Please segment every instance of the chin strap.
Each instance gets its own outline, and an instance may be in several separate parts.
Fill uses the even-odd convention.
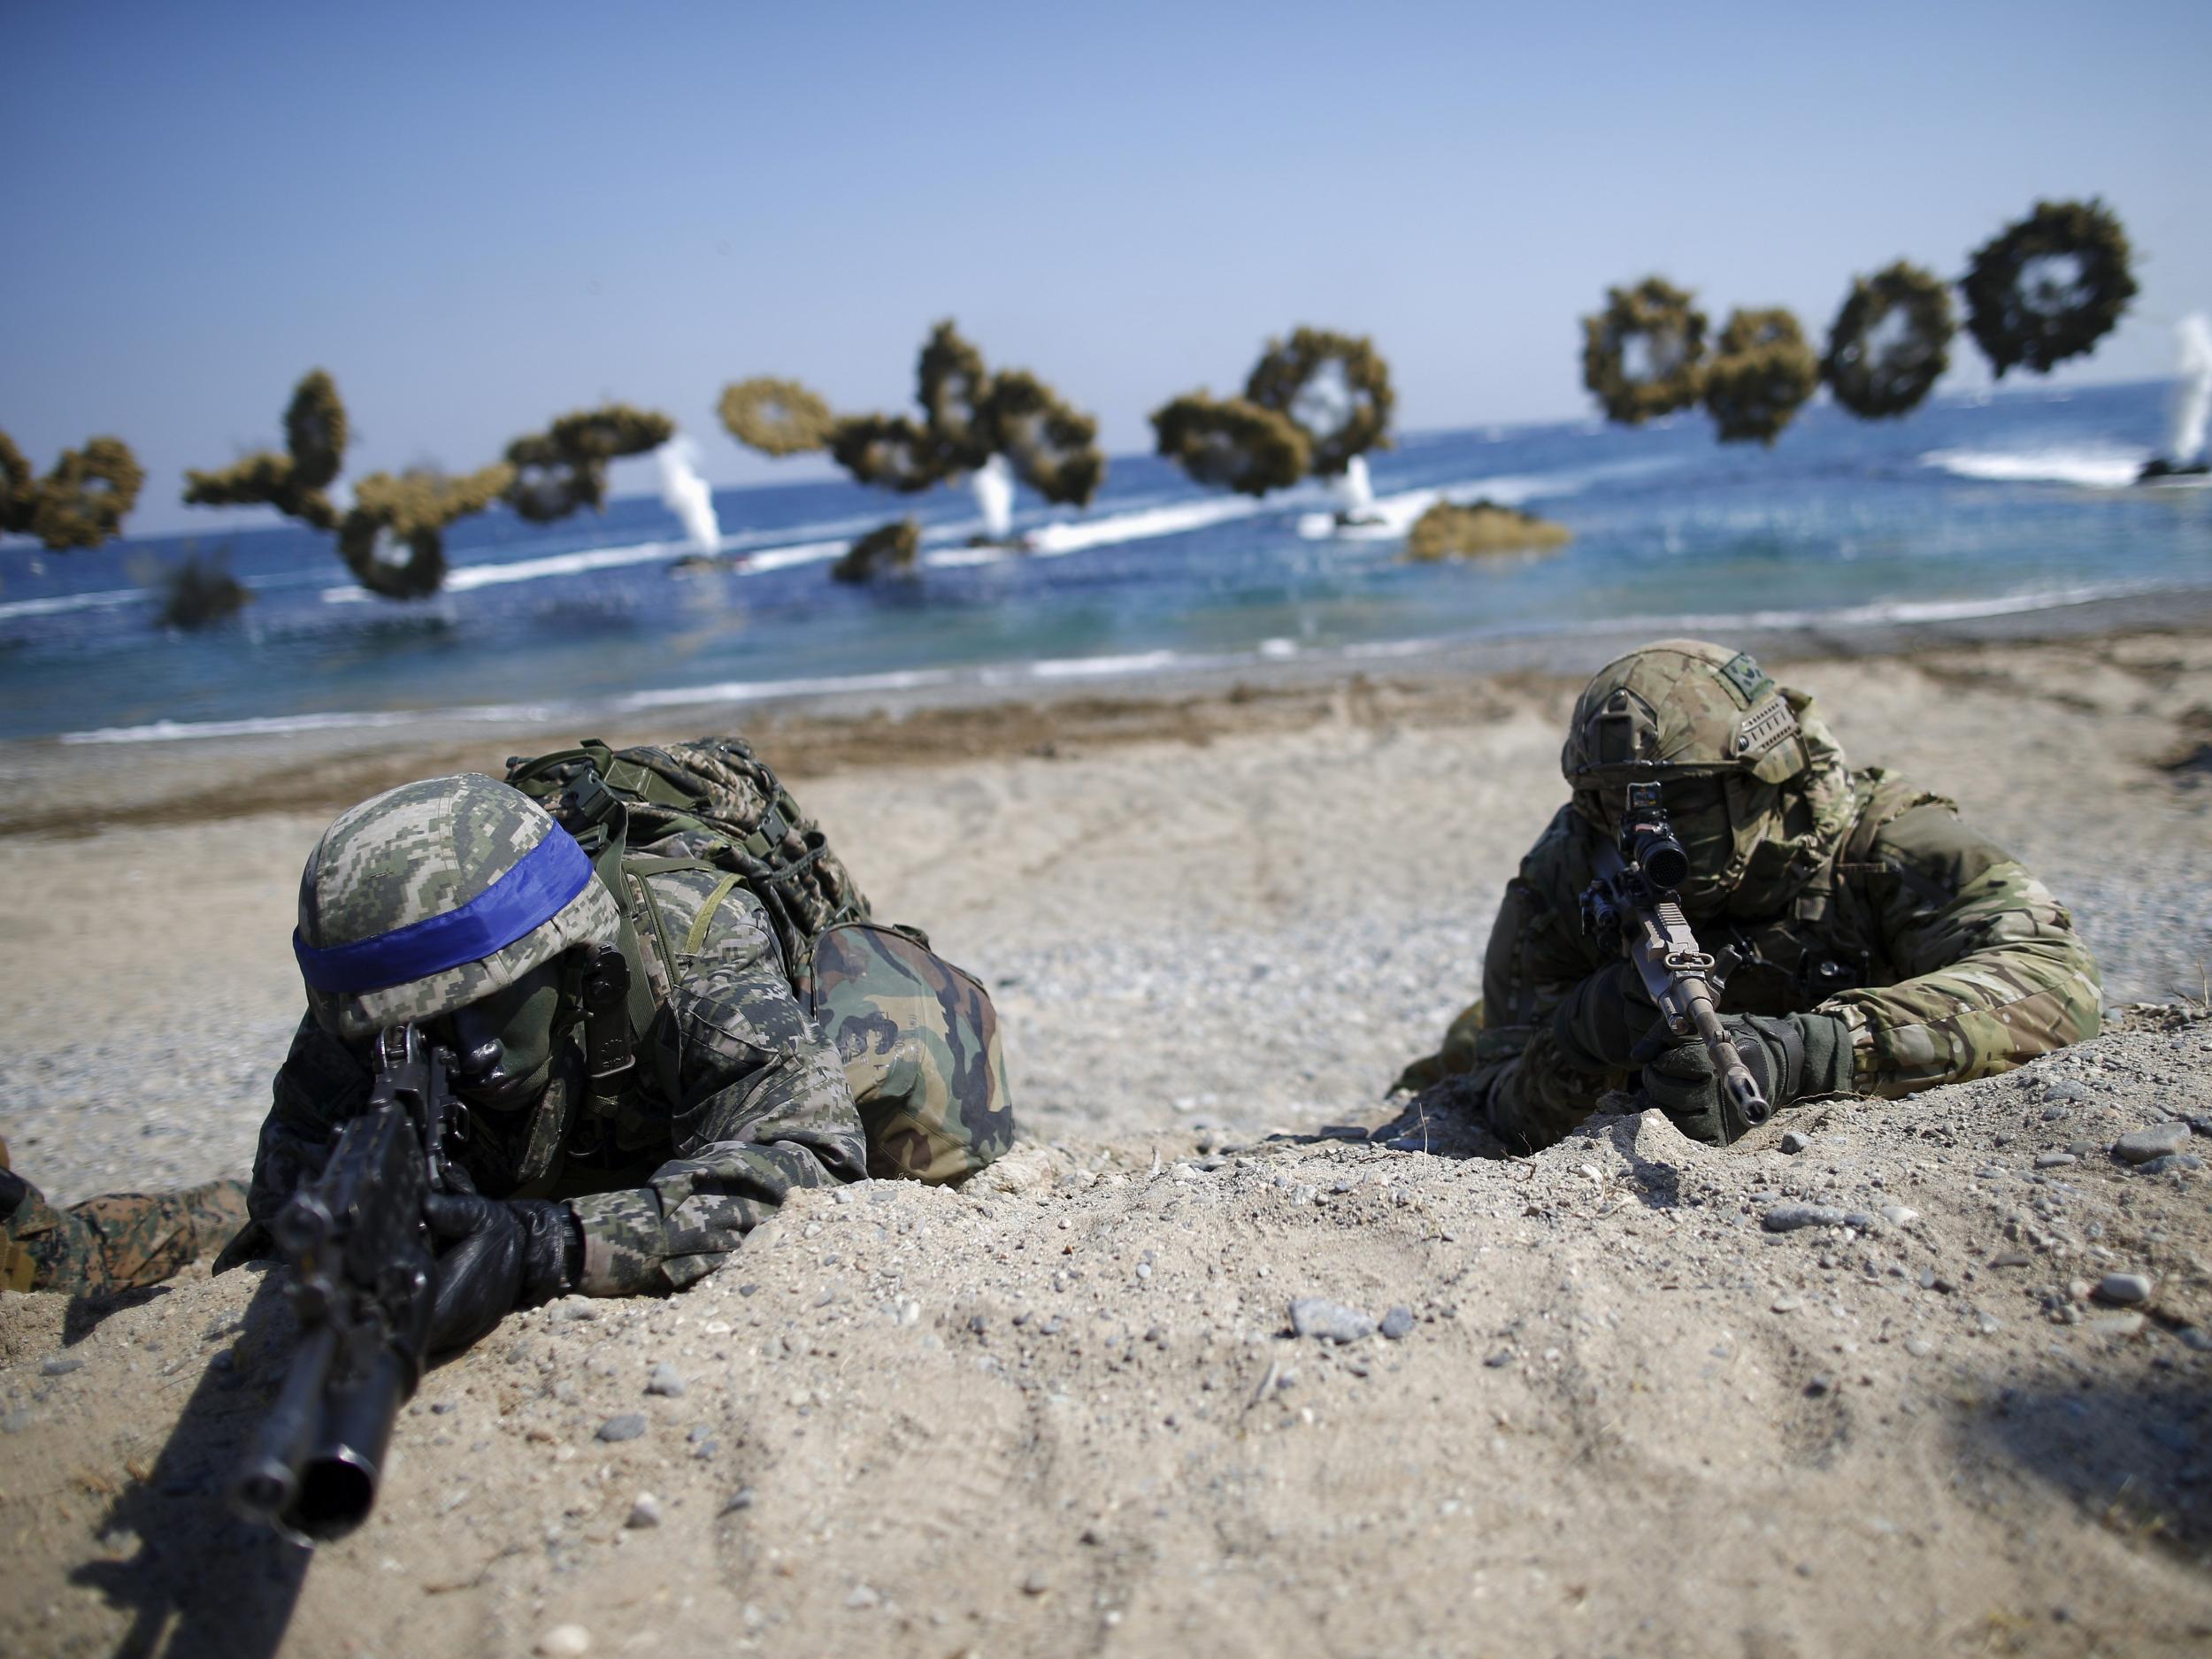
[[[547,1087],[533,1108],[527,1141],[511,1182],[514,1188],[526,1188],[552,1171],[574,1115],[573,1105],[579,1090],[572,1051],[567,1051],[557,1064]]]

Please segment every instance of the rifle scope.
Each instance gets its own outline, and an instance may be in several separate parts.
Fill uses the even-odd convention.
[[[1646,879],[1655,887],[1671,892],[1679,887],[1691,873],[1686,852],[1668,822],[1657,784],[1640,783],[1628,785],[1626,810],[1620,835],[1621,853],[1626,862],[1640,868]]]

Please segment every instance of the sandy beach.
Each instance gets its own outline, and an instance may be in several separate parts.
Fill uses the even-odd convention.
[[[662,1302],[562,1304],[516,1319],[431,1378],[402,1421],[388,1492],[368,1528],[307,1560],[224,1517],[221,1484],[281,1350],[284,1319],[265,1275],[188,1276],[112,1310],[11,1296],[0,1309],[0,1526],[14,1565],[0,1637],[9,1653],[525,1654],[577,1623],[596,1653],[1743,1653],[2199,1651],[2212,1630],[2203,1447],[2212,1295],[2203,1173],[2139,1173],[2106,1152],[2124,1131],[2195,1115],[2211,1133],[2212,634],[2135,626],[2032,640],[1929,632],[1844,655],[1817,639],[1759,642],[1771,669],[1816,694],[1849,753],[1944,791],[2073,908],[2118,1014],[2103,1039],[2016,1073],[1895,1103],[1832,1105],[1723,1154],[1684,1141],[1661,1118],[1605,1118],[1539,1158],[1512,1161],[1446,1111],[1407,1115],[1383,1093],[1476,990],[1480,952],[1502,883],[1560,800],[1559,734],[1588,661],[1407,667],[1007,704],[696,710],[595,734],[626,742],[743,729],[821,820],[883,916],[915,923],[991,987],[1002,1018],[1025,1148],[959,1194],[872,1183],[795,1209],[693,1291]],[[243,1172],[299,999],[288,943],[299,864],[330,815],[380,787],[557,746],[570,733],[458,726],[119,746],[21,744],[2,749],[0,1124],[18,1168],[59,1200]],[[1290,1301],[1329,1296],[1400,1329],[1340,1348],[1290,1334]],[[1793,1200],[1839,1206],[1852,1225],[1772,1233],[1763,1219]],[[2147,1308],[2107,1307],[2089,1288],[2115,1270],[2153,1279]],[[680,1395],[643,1393],[659,1363],[681,1374]],[[637,1439],[595,1438],[636,1412]]]

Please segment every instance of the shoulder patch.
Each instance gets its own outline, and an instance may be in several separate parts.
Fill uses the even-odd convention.
[[[1740,653],[1721,667],[1718,672],[1738,692],[1747,707],[1773,688],[1773,682],[1748,653]]]

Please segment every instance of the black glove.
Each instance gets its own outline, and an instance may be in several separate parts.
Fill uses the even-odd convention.
[[[427,1346],[431,1353],[463,1348],[483,1338],[509,1310],[538,1304],[572,1289],[581,1271],[582,1240],[580,1226],[566,1204],[538,1200],[490,1200],[468,1193],[434,1194],[426,1201],[425,1216],[434,1235],[448,1242],[439,1254],[435,1295]]]
[[[1850,1090],[1853,1058],[1849,1028],[1839,1017],[1808,1012],[1784,1017],[1730,1016],[1722,1022],[1765,1099],[1777,1110],[1796,1100]],[[1735,1141],[1752,1127],[1727,1099],[1710,1056],[1701,1038],[1680,1041],[1643,1066],[1644,1094],[1689,1137],[1720,1145]]]
[[[1633,963],[1624,958],[1601,968],[1578,983],[1553,1012],[1552,1032],[1571,1060],[1589,1071],[1634,1068],[1646,1057],[1637,1046],[1661,1024],[1660,1013],[1647,994],[1641,976]]]

